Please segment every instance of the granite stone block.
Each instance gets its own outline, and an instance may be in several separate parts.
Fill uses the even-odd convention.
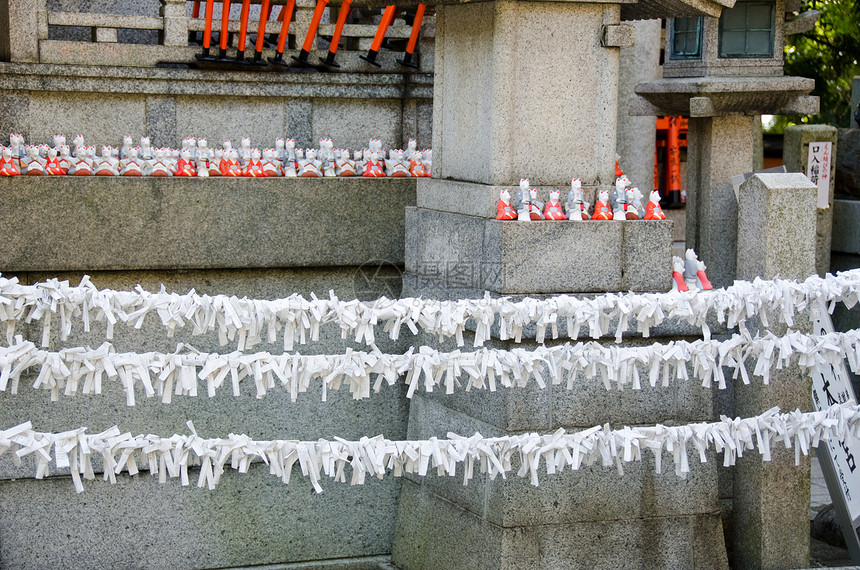
[[[840,197],[855,199],[860,198],[860,128],[838,129],[838,139],[835,152],[835,163],[836,173],[834,179],[834,183]]]
[[[688,191],[686,209],[686,247],[693,248],[707,267],[708,276],[715,287],[730,286],[736,278],[736,262],[738,242],[737,202],[730,180],[732,176],[753,171],[754,123],[753,117],[734,115],[691,119],[689,123],[688,164]]]
[[[39,62],[39,13],[44,11],[44,5],[38,0],[3,0],[0,4],[0,14],[5,15],[5,21],[0,20],[0,55],[2,60],[16,62]]]
[[[117,43],[117,28],[93,28],[93,41],[100,43]]]
[[[409,481],[404,480],[391,563],[402,569],[437,567],[456,568],[515,568],[519,567],[592,569],[677,567],[682,568],[728,568],[718,513],[687,516],[613,520],[578,523],[537,525],[509,528],[499,528],[443,499]]]
[[[311,146],[318,147],[319,138],[331,138],[338,146],[354,149],[366,148],[369,138],[381,139],[384,148],[405,148],[406,142],[401,139],[401,102],[396,100],[339,100],[315,99],[313,103],[313,126]]]
[[[572,175],[581,178],[584,184],[611,183],[615,158],[615,113],[617,97],[618,51],[599,46],[601,26],[620,22],[618,5],[518,2],[514,3],[468,3],[438,7],[436,24],[439,37],[435,51],[436,97],[445,104],[437,107],[434,117],[434,176],[495,185],[510,185],[527,176],[536,185],[568,184]],[[564,149],[548,161],[545,149]],[[589,32],[570,35],[571,28]],[[550,57],[533,57],[536,53],[554,54]],[[539,129],[526,127],[537,124],[544,125]]]
[[[287,99],[284,103],[284,132],[286,137],[295,139],[296,148],[318,147],[318,140],[313,142],[313,114],[314,106],[312,101],[297,99]]]
[[[2,92],[0,95],[0,144],[9,145],[9,133],[22,134],[26,140],[30,140],[30,99],[27,95],[10,92]]]
[[[715,453],[709,454],[709,463],[701,464],[691,447],[691,471],[684,480],[675,475],[671,454],[663,454],[663,473],[657,475],[652,453],[644,453],[642,462],[623,463],[624,475],[620,475],[614,465],[604,466],[599,463],[573,471],[568,468],[554,474],[547,474],[544,465],[539,469],[540,487],[533,487],[528,477],[522,478],[513,473],[504,478],[492,479],[476,470],[474,478],[464,486],[461,470],[453,477],[432,472],[423,478],[409,475],[409,479],[437,495],[462,507],[488,521],[506,528],[542,524],[558,524],[574,522],[685,515],[719,511],[717,473],[720,463]],[[467,437],[477,432],[486,437],[498,437],[497,429],[448,407],[445,397],[420,395],[414,397],[410,408],[409,439],[445,438],[450,431]],[[546,433],[552,430],[532,425],[526,430]],[[613,426],[622,425],[620,418]],[[525,395],[517,394],[517,398],[524,399]],[[515,459],[514,472],[519,467]]]
[[[268,473],[266,465],[256,464],[245,475],[228,470],[215,491],[196,488],[197,469],[190,470],[191,487],[182,487],[177,479],[161,484],[146,472],[134,477],[119,475],[115,486],[99,479],[88,483],[85,492],[76,495],[69,478],[51,478],[40,481],[8,481],[0,483],[0,494],[4,507],[0,516],[0,564],[5,568],[65,567],[124,568],[230,567],[387,554],[391,549],[400,479],[393,478],[380,481],[370,477],[361,488],[323,480],[324,494],[316,494],[297,469],[289,486]]]
[[[634,89],[637,84],[661,78],[660,56],[661,46],[661,28],[656,19],[627,22],[634,27],[634,46],[620,49],[619,90],[617,113],[617,129],[616,142],[617,152],[621,158],[619,162],[622,169],[634,185],[644,189],[653,188],[654,166],[654,157],[656,138],[650,135],[656,130],[656,117],[630,116],[630,108],[636,98]]]
[[[145,104],[146,112],[146,133],[150,138],[152,145],[156,147],[175,146],[184,135],[177,135],[176,99],[172,97],[158,96],[147,96]],[[211,147],[217,147],[220,141],[211,141]]]
[[[50,142],[56,133],[65,133],[68,139],[78,133],[84,134],[86,143],[98,147],[102,145],[121,146],[123,135],[129,135],[138,138],[144,134],[147,128],[145,102],[143,98],[127,95],[107,95],[81,92],[76,94],[43,92],[30,94],[29,116],[30,126],[30,134],[28,144]]]
[[[4,192],[11,204],[0,217],[9,237],[0,244],[3,271],[130,269],[228,268],[359,265],[379,259],[397,265],[403,264],[404,206],[414,204],[414,180],[322,179],[218,179],[67,177],[23,178],[3,181]],[[338,223],[308,224],[316,215]],[[108,230],[112,239],[106,242],[103,237]]]
[[[672,247],[674,221],[653,221],[639,220],[623,224],[622,253],[621,265],[622,271],[621,290],[654,291],[667,291],[671,289]]]
[[[231,139],[234,148],[238,148],[242,137],[255,136],[251,140],[252,147],[264,148],[274,147],[275,139],[286,135],[280,128],[284,123],[284,106],[279,100],[237,98],[239,97],[202,99],[195,97],[176,97],[176,131],[179,136],[191,136],[208,138],[213,148],[219,146],[222,141]]]
[[[504,568],[501,562],[503,555],[500,548],[504,534],[503,529],[473,515],[455,504],[442,500],[408,480],[404,480],[402,484],[392,552],[392,564],[401,570],[417,570],[425,568],[471,569],[475,568],[490,569]]]
[[[815,237],[817,187],[802,174],[756,174],[741,185],[738,218],[738,244],[737,269],[739,279],[751,280],[757,277],[772,279],[778,276],[785,279],[805,279],[815,271]]]

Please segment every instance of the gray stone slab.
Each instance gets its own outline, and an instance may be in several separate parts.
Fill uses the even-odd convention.
[[[860,217],[860,201],[854,200],[834,200],[833,209],[833,220],[832,251],[836,252],[852,254],[860,254],[860,226],[857,222]]]
[[[179,179],[80,177],[22,177],[3,181],[3,191],[11,205],[0,218],[11,238],[2,242],[2,271],[131,269],[226,268],[357,265],[376,260],[402,265],[404,244],[403,208],[414,203],[414,180],[325,179],[243,178]],[[307,223],[319,215],[326,223]],[[108,231],[112,240],[103,240]]]
[[[316,495],[297,469],[289,486],[270,474],[267,467],[257,463],[247,474],[225,473],[215,491],[196,488],[197,469],[191,471],[192,486],[183,488],[177,479],[162,484],[145,472],[135,477],[119,476],[115,486],[100,480],[86,483],[86,492],[76,495],[69,478],[0,483],[0,495],[4,506],[0,518],[0,564],[5,568],[65,567],[126,568],[229,567],[363,556],[390,553],[400,480],[393,478],[379,481],[371,477],[361,488],[324,480],[324,494]]]
[[[30,100],[27,95],[10,92],[0,93],[0,142],[5,145],[9,144],[9,133],[22,134],[28,141],[30,137]]]
[[[778,276],[785,279],[805,279],[815,271],[815,237],[817,187],[808,180],[804,174],[756,174],[741,185],[738,215],[738,240],[737,275],[739,279],[751,280],[757,277],[772,279]]]
[[[319,146],[312,143],[319,141],[313,141],[313,102],[299,99],[287,99],[284,103],[284,132],[287,133],[287,137],[295,140],[297,148],[305,148]]]
[[[49,391],[36,391],[31,388],[39,369],[32,369],[21,381],[18,395],[0,392],[0,426],[8,427],[30,420],[39,431],[61,431],[86,425],[93,434],[115,425],[134,434],[152,433],[164,436],[188,432],[185,421],[192,419],[199,433],[216,438],[232,433],[245,433],[256,439],[295,439],[312,440],[336,437],[357,438],[381,433],[392,439],[405,438],[408,403],[402,385],[385,386],[370,399],[354,401],[347,387],[329,391],[328,402],[323,403],[318,383],[292,403],[287,391],[279,384],[261,399],[256,399],[256,390],[251,379],[241,381],[241,396],[235,398],[229,383],[217,391],[214,399],[207,398],[205,382],[198,382],[198,397],[174,395],[170,404],[163,404],[160,397],[146,398],[142,391],[136,392],[136,406],[127,407],[125,394],[119,382],[105,380],[103,395],[61,396],[59,402],[51,402]],[[223,294],[262,299],[282,298],[296,292],[308,298],[312,292],[325,297],[330,289],[340,298],[353,298],[356,276],[353,268],[334,269],[149,272],[95,272],[91,281],[99,288],[127,291],[139,284],[147,291],[158,291],[162,283],[169,292],[185,293],[193,288],[200,294]],[[216,333],[192,336],[190,328],[178,329],[174,337],[169,337],[157,317],[149,317],[139,331],[118,325],[111,341],[117,352],[174,352],[181,342],[203,352],[228,353],[237,349],[235,340],[221,347]],[[364,344],[356,344],[351,337],[343,341],[336,325],[322,326],[320,340],[294,347],[300,354],[342,354],[348,349],[369,350]],[[68,340],[60,341],[56,327],[50,338],[49,349],[55,351],[68,347],[101,345],[106,339],[104,324],[93,323],[91,332],[85,333],[80,319],[75,319]],[[30,459],[19,470],[5,457],[0,457],[0,478],[33,476],[36,468]],[[387,353],[401,353],[407,351],[407,337],[393,343],[380,331],[377,341],[380,350]],[[263,351],[278,355],[284,351],[282,334],[272,343],[262,343],[245,349],[246,354]],[[31,273],[17,275],[25,284],[53,277],[78,282],[80,275]],[[22,326],[15,333],[40,345],[41,325]]]
[[[535,222],[501,221],[418,208],[418,251],[413,255],[410,269],[413,273],[445,282],[446,286],[474,288],[479,291],[488,290],[504,294],[534,294],[568,292],[596,292],[626,290],[668,290],[671,272],[671,222],[620,221],[592,222],[541,221]],[[630,246],[623,245],[626,228],[630,228]],[[622,267],[625,261],[629,266],[625,277]]]
[[[718,508],[717,471],[721,462],[714,453],[709,454],[709,463],[701,464],[697,455],[691,458],[691,471],[684,480],[676,476],[671,456],[664,453],[662,474],[655,473],[653,454],[645,453],[642,462],[625,463],[623,476],[619,474],[614,464],[607,467],[600,464],[584,466],[579,471],[566,470],[550,475],[541,466],[539,487],[534,487],[528,477],[522,478],[511,472],[506,479],[498,477],[494,480],[476,470],[475,476],[467,485],[463,484],[462,470],[452,477],[430,473],[425,477],[407,476],[439,496],[460,506],[488,521],[506,528],[533,525],[683,515],[715,512]],[[466,437],[478,432],[487,437],[499,436],[498,429],[446,406],[449,399],[438,395],[428,396],[423,394],[414,397],[410,408],[409,439],[445,438],[449,431]],[[545,433],[551,430],[535,425],[514,428]],[[518,392],[514,398],[528,401],[531,396]],[[626,420],[619,418],[612,426],[626,425]],[[554,420],[552,430],[565,423]],[[551,399],[553,409],[557,395]]]
[[[366,148],[371,137],[383,141],[384,148],[405,148],[407,141],[401,139],[401,123],[402,117],[401,100],[340,100],[316,99],[313,104],[313,126],[311,146],[318,147],[319,138],[331,138],[337,145],[354,149]]]
[[[689,119],[688,167],[688,189],[686,209],[686,247],[694,249],[701,260],[706,263],[708,276],[715,287],[730,286],[736,278],[736,253],[738,245],[737,201],[730,180],[732,176],[753,171],[754,127],[753,116],[733,116]]]
[[[29,94],[30,100],[29,108],[30,138],[25,142],[32,144],[51,141],[53,136],[58,133],[67,134],[67,141],[71,143],[71,137],[79,133],[84,134],[87,145],[104,145],[121,146],[123,135],[132,135],[137,139],[145,133],[147,125],[145,103],[145,98],[128,95],[106,95],[82,92],[77,94],[41,92]]]
[[[617,121],[618,125],[616,139],[617,152],[621,158],[619,162],[622,169],[633,184],[643,190],[653,188],[654,168],[654,157],[656,137],[651,135],[656,131],[656,117],[631,116],[629,111],[636,98],[634,88],[639,83],[659,79],[661,75],[660,57],[661,45],[661,27],[656,19],[626,22],[634,27],[634,46],[620,49],[619,90],[617,113]]]
[[[487,569],[502,568],[501,561],[503,555],[500,548],[503,538],[503,530],[497,526],[477,518],[455,504],[441,500],[408,480],[403,480],[400,496],[394,541],[392,549],[392,565],[403,570],[430,568],[469,569],[478,568]]]
[[[146,135],[150,137],[151,144],[155,147],[175,146],[177,141],[181,139],[183,135],[177,135],[177,118],[176,99],[172,97],[158,96],[147,96],[145,101],[146,123]],[[194,126],[193,133],[202,126],[208,123],[208,121]],[[212,147],[216,147],[218,142],[212,141]]]
[[[206,97],[227,96],[273,98],[303,98],[414,99],[428,101],[433,97],[433,74],[359,73],[316,74],[237,71],[222,73],[192,69],[130,67],[126,66],[92,65],[91,59],[76,65],[14,63],[0,63],[0,90],[17,91],[47,91],[126,94],[198,95]],[[156,48],[160,46],[142,46],[128,45],[128,49]],[[184,48],[164,48],[168,50],[186,49],[199,54],[199,48]],[[42,42],[66,46],[72,42]],[[93,46],[104,49],[116,49],[117,46]]]
[[[598,30],[610,20],[617,22],[618,7],[584,3],[527,3],[472,3],[438,6],[435,63],[437,108],[434,117],[434,176],[495,185],[516,184],[520,178],[530,178],[535,185],[568,184],[571,177],[579,177],[586,185],[607,184],[614,180],[618,50],[602,48],[596,35],[567,33],[572,29]],[[545,149],[565,149],[548,161]],[[550,57],[534,57],[535,53],[554,54]]]
[[[524,567],[547,568],[651,568],[664,567],[693,568],[727,568],[719,514],[541,525],[502,529],[457,507],[409,481],[404,480],[391,563],[400,568],[409,569],[443,566],[447,568],[507,568]]]
[[[37,0],[3,0],[0,12],[6,21],[0,20],[0,53],[4,61],[25,62],[39,62],[39,13],[44,11],[44,4]]]
[[[640,220],[623,223],[623,233],[621,266],[622,270],[622,290],[653,291],[667,291],[672,288],[671,281],[672,251],[671,244],[674,239],[673,232],[674,222],[669,220],[663,221],[652,221]]]

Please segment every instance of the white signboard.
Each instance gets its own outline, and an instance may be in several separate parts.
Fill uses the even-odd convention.
[[[818,195],[817,208],[829,208],[830,174],[832,159],[832,142],[809,142],[808,161],[806,175],[812,183],[817,185],[818,189]]]
[[[850,435],[841,441],[830,440],[819,445],[817,454],[833,503],[841,524],[848,548],[854,563],[860,562],[860,535],[857,530],[860,525],[860,439]],[[832,367],[826,365],[813,368],[812,379],[813,406],[816,411],[828,408],[834,404],[856,401],[850,379],[845,365],[843,361],[839,365]],[[833,326],[829,314],[823,306],[819,306],[814,312],[814,334],[823,334],[833,332]]]

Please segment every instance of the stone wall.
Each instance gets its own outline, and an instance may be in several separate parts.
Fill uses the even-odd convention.
[[[77,283],[86,269],[96,287],[127,291],[140,284],[145,290],[185,293],[193,288],[201,294],[273,299],[295,294],[373,299],[398,296],[404,245],[403,208],[416,202],[414,180],[202,179],[22,178],[0,180],[0,188],[8,200],[1,226],[7,229],[0,271],[30,284],[55,277]],[[4,458],[0,465],[0,568],[67,567],[221,567],[331,560],[331,568],[374,569],[391,551],[401,480],[392,476],[357,487],[325,480],[323,494],[315,494],[308,481],[295,472],[289,486],[269,474],[265,464],[252,465],[249,474],[226,473],[216,491],[196,488],[197,470],[192,470],[190,488],[183,488],[176,478],[161,484],[142,467],[138,477],[120,476],[115,487],[97,477],[79,496],[63,471],[52,470],[50,479],[36,482],[31,458],[18,468]],[[49,392],[30,390],[36,369],[22,383],[19,395],[0,392],[0,425],[11,426],[30,420],[38,431],[61,431],[85,425],[94,434],[115,425],[134,434],[187,434],[189,419],[203,438],[245,434],[255,439],[359,438],[380,433],[392,439],[406,439],[408,404],[402,385],[385,389],[366,400],[354,401],[347,389],[331,392],[324,404],[318,385],[291,402],[288,391],[273,388],[264,399],[255,399],[252,388],[238,397],[220,389],[215,398],[175,396],[169,405],[139,395],[135,407],[127,407],[120,382],[105,382],[104,395],[67,397],[51,403]],[[149,318],[140,330],[118,327],[111,342],[118,352],[175,351],[181,342],[206,353],[235,351],[235,342],[221,346],[215,333],[194,337],[186,327],[170,339],[157,318]],[[349,348],[366,351],[366,346],[342,339],[336,326],[324,327],[319,341],[295,347],[301,354],[342,354]],[[100,345],[106,338],[103,322],[85,334],[78,319],[68,339],[60,342],[55,328],[49,349]],[[397,343],[381,337],[376,342],[382,352],[404,353],[410,341],[408,332]],[[16,331],[35,343],[41,342],[41,327],[23,326]],[[256,345],[252,351],[283,352],[280,335],[276,343]]]
[[[48,142],[55,133],[84,134],[87,144],[121,146],[123,135],[151,136],[153,145],[177,147],[184,136],[206,137],[212,147],[229,138],[235,142],[249,135],[254,146],[273,146],[276,137],[295,138],[297,147],[318,146],[318,138],[332,138],[337,147],[364,149],[369,138],[381,139],[386,148],[403,148],[410,138],[417,138],[422,148],[430,148],[432,137],[432,75],[366,74],[283,74],[236,72],[228,74],[186,69],[140,69],[0,63],[0,143],[8,144],[8,132],[22,133],[28,143]]]

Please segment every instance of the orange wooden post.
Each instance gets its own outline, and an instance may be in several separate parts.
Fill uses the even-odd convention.
[[[335,31],[332,37],[328,53],[326,59],[321,59],[322,63],[328,66],[337,67],[341,67],[335,62],[335,58],[342,32],[344,26],[348,17],[351,7],[352,0],[343,0],[338,16]]]
[[[295,0],[288,0],[287,4],[282,6],[277,20],[281,21],[281,28],[279,34],[275,57],[268,60],[272,63],[280,65],[287,65],[283,60],[283,55],[289,33],[289,29],[295,5]]]
[[[307,67],[313,67],[307,61],[310,51],[313,47],[314,40],[317,34],[318,27],[327,4],[328,0],[318,0],[316,6],[303,46],[298,56],[294,56],[291,58],[301,65]]]
[[[213,59],[210,55],[211,36],[212,28],[212,23],[214,8],[214,0],[207,0],[205,14],[205,25],[203,39],[203,49],[202,54],[198,56],[198,59],[203,60],[209,60]]]
[[[668,206],[681,204],[680,161],[680,146],[679,142],[680,128],[680,121],[681,117],[675,116],[668,117],[666,165],[666,201]]]
[[[262,59],[262,53],[263,45],[266,33],[266,27],[270,12],[270,0],[262,0],[260,15],[260,19],[258,24],[255,48],[255,54],[252,63],[259,64],[266,64]]]
[[[192,13],[192,19],[198,19],[200,15],[200,0],[196,0],[193,2]],[[188,37],[190,43],[196,43],[198,35],[196,31],[189,31],[189,39]]]
[[[240,16],[240,28],[237,49],[236,61],[244,61],[244,53],[246,45],[247,33],[250,5],[250,0],[243,0]]]
[[[397,61],[402,65],[415,68],[418,65],[412,62],[412,58],[416,47],[420,29],[426,8],[426,4],[419,4],[416,11],[410,36],[403,59]]]
[[[394,5],[390,5],[386,7],[381,20],[373,41],[371,47],[366,56],[358,56],[362,59],[378,67],[382,67],[376,61],[381,45],[388,28],[394,19],[396,9]]]
[[[229,24],[230,0],[223,0],[222,3],[221,24],[220,53],[219,57],[222,59],[226,59],[226,51],[228,46],[229,28],[228,30]]]

